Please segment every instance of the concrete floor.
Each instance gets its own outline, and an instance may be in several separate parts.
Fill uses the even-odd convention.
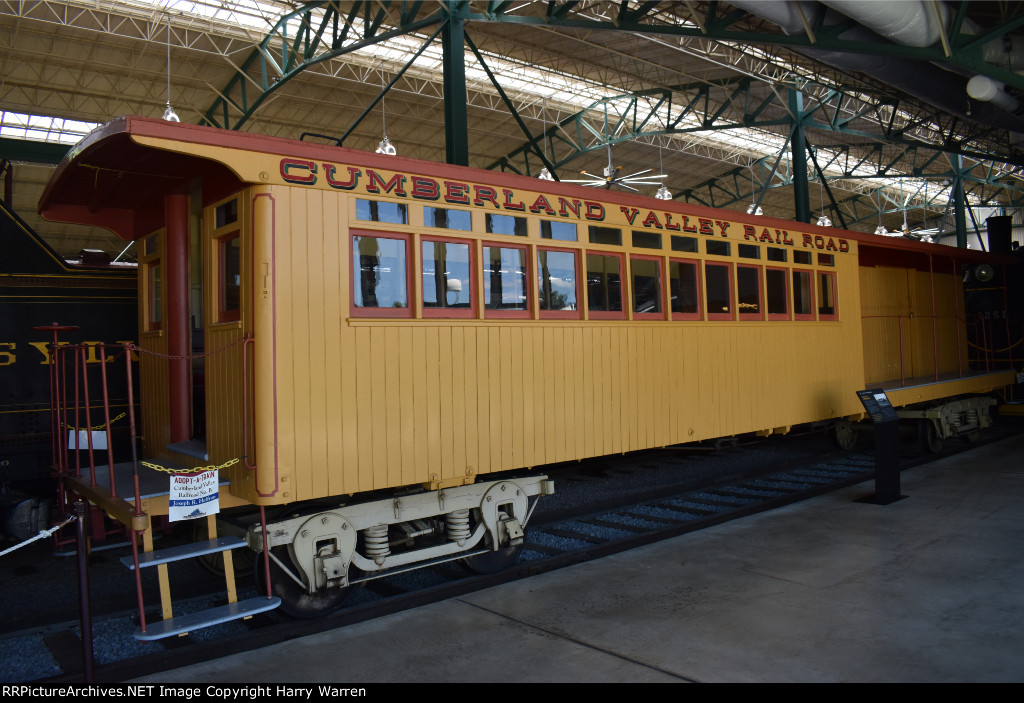
[[[618,555],[361,624],[142,679],[166,683],[415,682],[1024,682],[1024,436],[1018,436],[902,473],[902,500],[886,507],[854,501],[874,491],[870,482],[793,505]]]

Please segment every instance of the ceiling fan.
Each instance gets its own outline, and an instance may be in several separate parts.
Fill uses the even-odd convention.
[[[599,176],[582,170],[581,174],[588,177],[584,179],[566,180],[564,182],[581,184],[585,186],[596,187],[602,187],[609,189],[613,186],[618,186],[636,192],[640,191],[632,186],[643,185],[663,185],[660,180],[650,180],[665,178],[667,174],[649,175],[653,169],[649,168],[626,175],[620,175],[621,167],[613,166],[611,154],[611,144],[607,146],[608,158],[607,166],[603,169],[603,175]]]

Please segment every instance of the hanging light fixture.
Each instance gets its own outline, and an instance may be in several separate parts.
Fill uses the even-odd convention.
[[[823,197],[823,192],[824,174],[820,172],[819,189],[819,193],[820,209],[821,213],[817,220],[816,225],[823,227],[831,227],[832,223],[825,211]]]
[[[162,115],[162,119],[173,122],[180,122],[180,119],[175,112],[170,103],[170,24],[168,15],[167,21],[166,40],[167,64],[167,98],[166,107]]]
[[[537,176],[538,179],[543,180],[553,181],[554,177],[545,165],[540,171]],[[542,98],[542,116],[544,129],[542,135],[542,140],[546,135],[547,128],[546,119],[546,98]]]
[[[746,212],[749,215],[763,215],[763,210],[754,198],[754,186],[753,161],[749,166],[752,195],[751,193],[752,200],[751,204],[747,207]]]
[[[382,111],[382,131],[383,137],[376,150],[376,153],[387,155],[396,155],[397,151],[390,141],[386,133],[386,107],[385,98],[383,94],[385,89],[384,70],[384,62],[382,58],[381,63],[381,83],[382,95],[381,99]]]
[[[881,220],[882,216],[882,212],[880,200],[881,196],[881,191],[880,189],[876,191],[876,198],[878,214],[878,227],[875,229],[874,234],[882,236],[888,236],[889,233],[886,227],[883,225]]]
[[[655,194],[655,198],[662,200],[672,200],[672,194],[663,183],[660,186]],[[664,172],[663,165],[662,147],[659,143],[659,171]]]

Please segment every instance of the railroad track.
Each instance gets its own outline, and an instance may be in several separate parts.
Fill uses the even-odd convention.
[[[359,622],[630,549],[790,504],[872,478],[874,461],[870,451],[851,453],[825,451],[820,437],[759,445],[756,452],[739,445],[714,451],[668,450],[556,467],[550,472],[563,499],[542,501],[530,525],[517,565],[494,575],[474,575],[458,562],[445,562],[427,568],[369,581],[353,589],[343,608],[317,621],[294,621],[274,612],[153,643],[137,643],[132,637],[135,612],[108,608],[94,618],[97,681],[123,681]],[[55,621],[0,634],[0,660],[27,673],[10,681],[41,680],[53,682],[81,681],[81,646],[76,619]],[[900,468],[905,469],[934,460],[936,456],[922,454],[913,444],[903,443]],[[978,444],[996,441],[1021,430],[1014,424],[1002,424],[985,432]],[[217,597],[199,594],[181,606],[208,607]],[[943,455],[955,453],[972,445],[950,441]],[[639,478],[648,485],[623,490]]]

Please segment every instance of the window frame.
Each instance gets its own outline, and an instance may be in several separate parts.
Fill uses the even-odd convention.
[[[816,307],[814,269],[791,269],[792,288],[792,316],[794,320],[801,321],[812,321],[816,319]],[[809,309],[812,311],[808,314],[797,312],[796,303],[796,287],[795,278],[799,275],[804,275],[810,277],[809,293],[810,299]]]
[[[478,314],[477,308],[476,255],[476,244],[474,240],[432,235],[423,235],[419,236],[418,269],[420,285],[417,289],[419,293],[418,305],[424,318],[475,319]],[[423,245],[428,242],[435,242],[468,246],[469,254],[468,268],[469,272],[469,286],[470,304],[468,308],[453,308],[445,306],[427,307],[423,286],[424,262]]]
[[[505,242],[501,241],[491,241],[483,240],[481,244],[479,266],[481,281],[479,286],[483,302],[483,315],[485,319],[532,319],[533,299],[531,280],[534,281],[533,264],[529,245],[512,241]],[[525,310],[499,310],[488,308],[485,294],[483,265],[488,261],[483,250],[488,247],[504,249],[516,249],[524,252],[526,286],[525,284],[526,306]]]
[[[703,274],[704,278],[705,301],[705,312],[707,321],[731,321],[735,320],[735,301],[733,298],[734,290],[733,262],[724,261],[704,260]],[[706,291],[708,290],[707,283],[707,272],[709,267],[718,267],[726,269],[727,275],[727,290],[730,297],[729,301],[729,313],[718,313],[712,312],[706,307],[710,302],[710,298]]]
[[[241,280],[243,273],[242,244],[241,229],[234,230],[214,237],[217,261],[217,311],[216,319],[217,323],[234,322],[241,320],[241,309],[242,305],[241,294],[242,287]],[[226,308],[226,293],[227,289],[224,266],[225,260],[225,253],[229,242],[238,240],[239,254],[239,275],[240,279],[238,307],[232,310]]]
[[[162,229],[143,238],[138,248],[142,254],[139,260],[142,283],[140,292],[144,297],[142,327],[142,332],[146,333],[150,332],[157,333],[162,330],[163,310],[163,305],[165,294],[165,276],[163,266],[162,245],[166,229]],[[159,270],[160,294],[154,295],[154,270]],[[155,319],[154,310],[158,313],[159,319]]]
[[[793,305],[792,297],[790,292],[791,286],[791,277],[790,273],[791,269],[785,267],[765,266],[765,289],[766,293],[765,302],[765,308],[766,319],[771,321],[790,320],[792,315]],[[768,271],[777,271],[781,273],[785,289],[784,294],[784,298],[786,305],[786,313],[772,313],[768,305]]]
[[[394,232],[389,230],[367,230],[350,228],[348,240],[348,250],[350,259],[349,276],[350,313],[351,317],[370,318],[412,318],[414,314],[414,309],[419,302],[416,298],[415,280],[413,276],[413,270],[417,268],[410,234]],[[406,267],[405,275],[406,283],[406,306],[402,308],[356,306],[355,301],[355,293],[356,279],[354,268],[356,263],[353,253],[354,237],[369,237],[399,240],[404,244]]]
[[[667,308],[671,320],[703,320],[705,312],[704,306],[702,266],[703,260],[697,259],[685,259],[673,257],[668,258],[668,275],[666,279],[671,283],[671,263],[690,264],[694,265],[694,279],[697,297],[695,313],[676,312],[672,310],[670,290],[670,286],[665,289],[668,297],[668,304]]]
[[[818,320],[823,321],[839,321],[838,298],[838,293],[836,275],[836,271],[825,271],[815,270],[816,277],[825,277],[831,281],[832,307],[833,313],[821,313],[821,305],[820,296],[816,303],[815,309],[818,314]],[[815,287],[815,294],[818,290],[817,285]]]
[[[664,257],[660,256],[637,254],[629,254],[629,309],[634,320],[668,320],[666,313],[666,293],[664,283],[665,278]],[[635,307],[635,298],[633,263],[637,260],[655,262],[658,275],[658,297],[661,309],[657,312],[636,312]]]
[[[736,270],[735,280],[736,290],[736,309],[739,320],[750,321],[759,321],[765,319],[765,312],[764,277],[762,271],[763,267],[759,265],[743,264],[737,263],[735,268]],[[758,309],[758,313],[744,313],[740,307],[739,274],[739,269],[747,269],[754,270],[757,278]]]
[[[619,294],[621,307],[620,311],[592,310],[590,306],[589,278],[586,287],[586,306],[588,319],[600,319],[623,320],[627,317],[626,311],[629,305],[625,283],[626,271],[625,253],[596,250],[584,250],[582,259],[585,259],[591,255],[617,259],[619,263]],[[586,267],[586,275],[589,276],[589,267]]]
[[[581,293],[581,262],[583,250],[573,248],[553,247],[539,245],[535,246],[534,258],[536,262],[535,280],[538,286],[536,295],[538,315],[539,319],[582,319],[583,304],[583,297]],[[572,254],[574,258],[575,274],[575,290],[576,310],[548,310],[541,307],[540,272],[541,268],[539,260],[539,256],[542,251]]]

